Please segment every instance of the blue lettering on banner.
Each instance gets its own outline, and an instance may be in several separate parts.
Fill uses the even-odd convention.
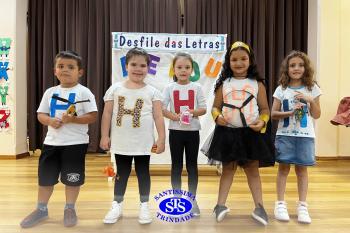
[[[55,117],[56,111],[57,110],[67,110],[70,105],[72,105],[69,103],[61,104],[57,104],[57,100],[58,102],[59,100],[52,98],[51,97],[50,110],[50,117]],[[69,102],[74,103],[75,101],[75,99],[76,93],[70,93],[68,99]],[[53,94],[53,96],[60,96],[57,94]]]
[[[195,51],[200,50],[205,53],[209,53],[213,51],[217,52],[221,51],[224,52],[226,47],[226,35],[215,35],[209,36],[178,34],[154,33],[112,33],[113,37],[113,43],[112,45],[113,49],[131,48],[136,47],[143,48],[149,51],[154,51],[158,52],[163,51],[175,51],[184,50]]]
[[[120,36],[119,45],[122,46],[125,44],[125,40],[126,40],[124,36]]]
[[[125,77],[129,74],[128,73],[126,69],[126,56],[124,56],[120,58],[120,61],[123,74],[123,77]]]
[[[113,40],[119,42],[119,45],[116,46],[121,47],[122,47],[125,45],[128,47],[132,47],[149,48],[154,48],[152,47],[159,48],[160,46],[160,41],[156,39],[155,40],[153,36],[142,36],[138,39],[126,39],[126,37],[122,35],[120,35],[119,40]]]

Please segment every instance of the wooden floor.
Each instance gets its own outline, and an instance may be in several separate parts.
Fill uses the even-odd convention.
[[[49,219],[42,224],[30,229],[20,229],[19,222],[36,206],[37,184],[37,156],[30,157],[18,160],[0,160],[0,233],[25,232],[46,233],[81,232],[156,232],[160,233],[185,232],[220,232],[224,233],[243,232],[263,232],[274,233],[287,232],[330,233],[334,232],[341,233],[350,232],[350,161],[320,161],[317,166],[309,169],[310,180],[308,200],[310,207],[310,213],[313,221],[311,225],[302,225],[297,223],[296,219],[295,204],[297,199],[296,178],[293,171],[288,179],[286,200],[289,204],[289,210],[292,220],[288,223],[282,223],[273,219],[273,207],[275,199],[275,186],[276,168],[265,168],[261,170],[263,185],[265,206],[270,218],[270,224],[266,227],[260,226],[253,221],[250,216],[253,206],[253,202],[247,186],[246,179],[242,171],[238,171],[226,205],[232,210],[222,223],[217,224],[211,212],[216,202],[219,177],[214,174],[200,176],[197,199],[202,212],[201,218],[193,219],[185,223],[167,223],[155,218],[152,224],[144,226],[139,225],[137,221],[138,209],[138,193],[136,177],[132,176],[129,181],[124,206],[124,217],[114,225],[103,225],[102,219],[108,210],[113,196],[113,184],[108,182],[101,172],[108,162],[108,158],[104,157],[88,156],[87,160],[86,183],[83,187],[77,205],[77,211],[79,218],[78,226],[71,228],[64,228],[62,224],[63,210],[65,202],[63,184],[57,185],[49,205]],[[151,203],[153,215],[158,210],[153,195],[168,188],[170,180],[168,175],[157,175],[152,177]],[[210,170],[202,166],[200,170]]]

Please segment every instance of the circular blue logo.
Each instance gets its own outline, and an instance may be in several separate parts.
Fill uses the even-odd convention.
[[[192,207],[192,203],[188,200],[184,198],[174,197],[170,197],[172,198],[167,198],[161,201],[159,205],[159,209],[164,213],[168,215],[181,215],[185,214],[190,211],[191,211]]]

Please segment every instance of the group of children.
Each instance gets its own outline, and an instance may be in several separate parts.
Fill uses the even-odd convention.
[[[211,164],[220,163],[223,168],[220,180],[218,199],[214,211],[217,222],[221,222],[229,211],[225,205],[235,172],[239,166],[244,170],[255,205],[252,217],[263,225],[268,225],[268,216],[263,206],[262,190],[259,172],[259,167],[274,166],[275,159],[279,164],[277,179],[277,199],[274,213],[277,220],[288,221],[289,217],[284,195],[290,165],[294,163],[298,183],[299,201],[297,206],[298,221],[302,223],[311,223],[306,201],[308,181],[307,166],[315,165],[314,139],[315,135],[312,120],[320,117],[319,97],[321,92],[314,79],[314,73],[308,57],[302,52],[292,51],[284,60],[281,66],[279,85],[275,92],[271,114],[268,104],[264,80],[259,74],[252,49],[244,42],[234,42],[227,51],[220,75],[216,82],[214,91],[215,97],[211,112],[216,125],[213,133],[207,140],[207,149],[203,151]],[[171,155],[171,185],[174,190],[181,189],[181,176],[183,168],[183,155],[185,150],[186,167],[188,174],[188,191],[197,196],[198,172],[197,163],[200,139],[199,132],[201,128],[199,117],[206,113],[206,100],[200,85],[189,80],[193,70],[193,60],[188,53],[177,53],[173,59],[174,81],[161,92],[144,82],[150,62],[149,56],[145,50],[133,47],[126,55],[126,68],[128,75],[126,81],[113,84],[107,91],[104,97],[105,104],[102,117],[100,147],[105,150],[110,150],[115,159],[117,171],[111,208],[102,221],[107,224],[116,223],[123,213],[123,201],[133,160],[138,181],[140,201],[139,224],[147,224],[153,222],[149,206],[150,187],[151,183],[149,169],[151,150],[158,154],[165,150],[165,128],[163,116],[169,119],[169,143]],[[61,85],[50,88],[45,92],[37,112],[39,122],[49,127],[44,143],[39,161],[38,175],[39,179],[37,208],[20,223],[22,228],[32,227],[48,217],[47,203],[59,178],[65,186],[66,202],[64,210],[64,226],[69,227],[77,225],[77,217],[74,206],[85,177],[85,156],[89,139],[87,132],[89,124],[97,119],[97,109],[94,96],[90,90],[78,83],[79,78],[83,75],[80,56],[72,51],[63,51],[56,56],[54,71]],[[266,132],[270,116],[279,121],[274,147]],[[199,217],[200,213],[197,201],[192,202],[192,214]],[[157,131],[157,140],[153,136],[154,124]]]

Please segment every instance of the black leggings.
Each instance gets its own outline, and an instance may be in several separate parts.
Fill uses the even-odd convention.
[[[198,182],[198,169],[197,165],[199,146],[199,142],[200,138],[199,135],[199,131],[187,131],[173,130],[169,130],[169,141],[171,156],[172,163],[171,172],[171,181],[173,189],[181,189],[181,176],[183,168],[183,154],[185,149],[186,167],[188,175],[188,191],[195,195],[197,190]]]
[[[132,163],[133,158],[135,162],[135,169],[138,181],[139,190],[140,198],[140,202],[149,202],[150,186],[150,182],[151,184],[150,178],[149,167],[150,157],[149,155],[135,156],[130,156],[115,154],[115,158],[117,169],[117,175],[115,180],[114,193],[114,200],[120,203],[123,201],[125,192],[126,191],[127,183],[131,171]]]

